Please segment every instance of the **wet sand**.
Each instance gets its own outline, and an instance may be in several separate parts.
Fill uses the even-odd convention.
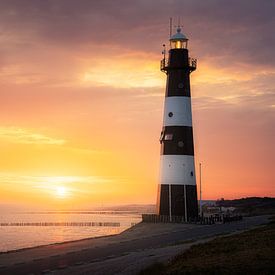
[[[166,261],[170,258],[187,249],[194,244],[207,241],[218,235],[229,234],[243,231],[268,222],[268,216],[247,217],[242,221],[226,224],[206,225],[184,224],[151,224],[141,223],[117,235],[95,238],[31,248],[0,254],[0,274],[85,274],[136,274],[144,268],[158,261]]]

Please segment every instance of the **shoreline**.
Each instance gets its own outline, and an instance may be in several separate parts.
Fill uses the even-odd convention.
[[[72,240],[60,242],[51,243],[47,244],[45,244],[34,246],[22,248],[9,250],[7,251],[0,251],[0,255],[5,254],[7,254],[15,252],[19,252],[27,250],[34,249],[38,248],[51,246],[56,245],[60,245],[70,243],[78,242],[95,239],[109,237],[118,235],[124,232],[129,229],[127,229],[119,233],[115,234],[106,235],[100,236],[91,237],[78,239],[76,240]]]
[[[53,272],[58,271],[56,274],[81,274],[82,272],[88,274],[112,274],[107,272],[111,270],[113,273],[124,274],[130,273],[135,274],[143,268],[157,261],[165,261],[193,245],[198,243],[207,241],[218,236],[237,233],[259,226],[268,222],[269,215],[264,216],[248,217],[241,221],[228,224],[205,225],[183,224],[152,224],[140,223],[116,235],[98,237],[47,245],[0,254],[0,274],[25,274],[32,273],[36,274],[46,270]]]
[[[59,245],[71,243],[77,242],[88,241],[94,239],[111,237],[116,236],[133,228],[137,225],[141,223],[143,221],[140,221],[134,225],[125,229],[118,233],[106,235],[90,237],[83,238],[72,240],[57,242],[50,243],[46,244],[37,245],[28,247],[24,247],[16,249],[13,249],[5,251],[0,251],[0,255],[5,254],[16,252],[18,252],[26,250],[33,249],[50,246],[55,245]]]

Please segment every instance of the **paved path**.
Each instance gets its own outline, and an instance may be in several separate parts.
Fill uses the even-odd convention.
[[[141,269],[157,261],[162,261],[167,259],[190,247],[195,242],[200,242],[218,235],[232,233],[249,229],[267,222],[269,216],[259,216],[255,217],[246,218],[242,221],[227,224],[205,225],[181,224],[148,224],[142,223],[118,235],[84,240],[21,250],[13,252],[0,254],[0,274],[11,274],[15,275],[24,274],[105,274],[135,274]]]

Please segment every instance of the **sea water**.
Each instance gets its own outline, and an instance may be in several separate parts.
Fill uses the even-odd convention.
[[[135,212],[115,211],[82,211],[56,211],[22,212],[0,212],[0,252],[4,252],[8,251],[37,246],[76,240],[95,237],[111,235],[120,233],[141,221],[141,215]]]

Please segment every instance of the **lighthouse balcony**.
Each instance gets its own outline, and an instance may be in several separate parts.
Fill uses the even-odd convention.
[[[179,67],[171,67],[169,64],[168,59],[163,58],[160,62],[160,70],[163,72],[168,73],[166,72],[170,69],[182,69],[186,66],[182,66],[178,68]],[[197,59],[189,57],[188,60],[188,67],[190,71],[191,72],[195,70],[196,70],[197,64]]]
[[[189,64],[189,68],[191,72],[195,70],[196,70],[197,64],[197,59],[193,58],[189,58],[188,60]]]
[[[160,69],[161,71],[166,73],[168,69],[168,60],[164,58],[164,60],[163,58],[160,62]]]

